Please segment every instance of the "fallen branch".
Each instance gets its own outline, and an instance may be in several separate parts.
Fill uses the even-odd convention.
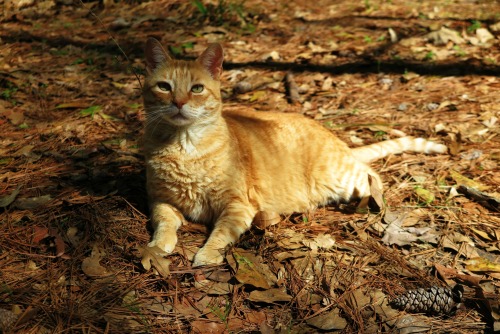
[[[493,211],[500,212],[500,199],[494,197],[486,194],[474,188],[468,187],[469,186],[460,185],[457,190],[460,193],[473,200],[477,202],[488,209]]]

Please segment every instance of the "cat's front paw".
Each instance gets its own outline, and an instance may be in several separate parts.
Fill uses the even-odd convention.
[[[178,237],[174,236],[173,237],[157,239],[158,238],[153,238],[153,240],[152,241],[148,243],[148,247],[155,247],[155,246],[159,248],[167,253],[172,253],[174,249],[177,242],[177,238]]]
[[[221,249],[212,249],[204,247],[202,247],[197,253],[194,258],[193,265],[193,267],[197,267],[207,265],[216,265],[220,264],[224,261],[224,257],[222,253],[224,251]]]

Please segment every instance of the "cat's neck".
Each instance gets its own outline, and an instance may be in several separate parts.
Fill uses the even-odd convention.
[[[213,136],[226,136],[228,133],[227,124],[220,114],[210,122],[196,123],[183,127],[177,127],[165,123],[150,125],[150,129],[146,129],[147,135],[145,140],[158,149],[180,153],[191,156],[197,156],[202,155],[216,143]]]

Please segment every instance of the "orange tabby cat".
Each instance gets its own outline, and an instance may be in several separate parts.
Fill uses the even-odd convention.
[[[147,184],[154,234],[149,246],[157,246],[168,253],[172,252],[177,242],[176,232],[186,216],[190,220],[213,224],[213,229],[205,244],[194,257],[194,266],[222,263],[225,247],[235,242],[247,230],[258,212],[277,213],[288,213],[305,211],[330,202],[347,201],[353,198],[365,198],[370,196],[368,175],[372,175],[381,188],[381,178],[366,163],[379,158],[406,150],[429,153],[444,153],[447,147],[419,138],[406,137],[352,149],[317,122],[295,114],[241,111],[223,112],[220,91],[220,75],[222,70],[223,50],[219,44],[212,44],[194,61],[172,60],[156,39],[147,40],[146,53],[147,74],[143,94],[147,118],[144,145],[147,167]]]

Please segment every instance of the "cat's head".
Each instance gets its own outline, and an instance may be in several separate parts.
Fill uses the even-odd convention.
[[[195,61],[174,60],[167,54],[159,42],[153,38],[148,38],[145,51],[147,75],[145,81],[143,93],[147,119],[149,124],[158,122],[167,123],[175,127],[183,127],[198,123],[210,122],[217,118],[221,112],[220,75],[222,71],[223,53],[222,47],[218,44],[211,44]]]

